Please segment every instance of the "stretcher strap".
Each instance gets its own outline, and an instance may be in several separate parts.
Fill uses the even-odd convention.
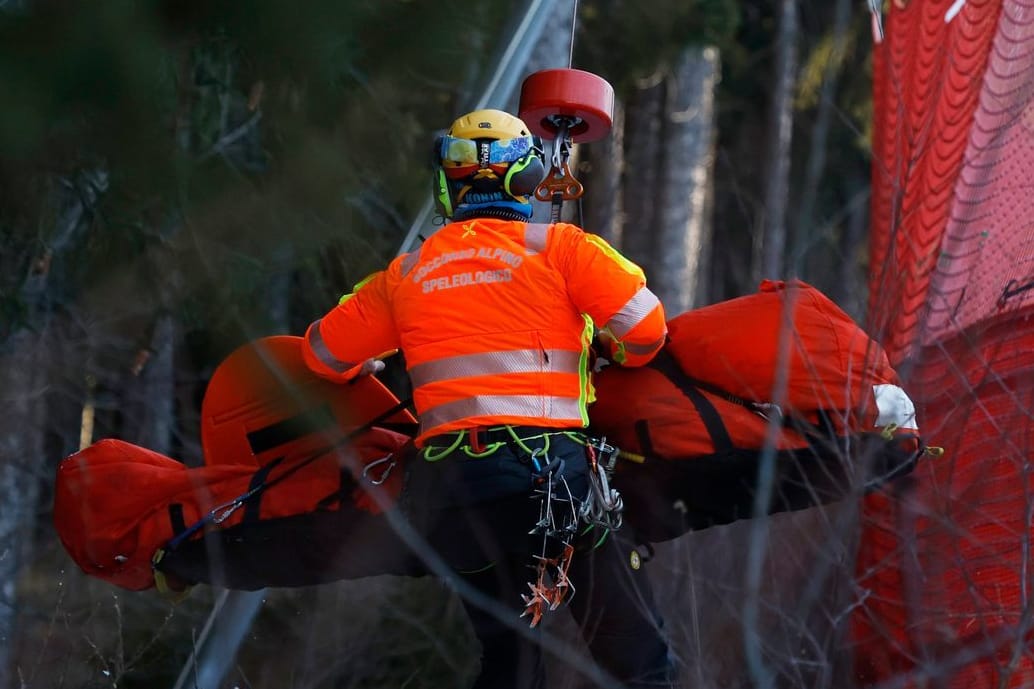
[[[700,385],[683,372],[669,350],[664,347],[648,365],[661,373],[680,389],[679,390],[690,400],[701,419],[710,437],[716,453],[729,452],[736,449],[726,427],[715,407],[700,390]]]

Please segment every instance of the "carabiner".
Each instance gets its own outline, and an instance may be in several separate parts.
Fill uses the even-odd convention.
[[[384,457],[367,464],[362,471],[362,478],[367,480],[373,485],[381,485],[387,480],[396,463],[392,454],[389,454]],[[369,472],[375,467],[387,462],[389,463],[380,476],[375,479],[368,476]]]

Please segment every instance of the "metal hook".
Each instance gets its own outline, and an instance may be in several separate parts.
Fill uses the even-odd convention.
[[[574,200],[580,198],[584,192],[584,187],[571,173],[568,161],[571,150],[570,130],[580,122],[579,118],[564,116],[555,116],[549,119],[556,129],[551,158],[551,168],[545,179],[539,184],[534,193],[537,200],[544,202],[553,201],[553,221],[559,220],[560,203],[564,200]]]
[[[384,457],[367,464],[364,468],[362,474],[362,478],[367,480],[373,485],[381,485],[387,480],[396,463],[392,454],[389,454]],[[387,462],[388,465],[380,476],[375,479],[367,476],[373,468]]]

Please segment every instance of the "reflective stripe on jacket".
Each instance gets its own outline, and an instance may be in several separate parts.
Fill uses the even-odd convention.
[[[592,390],[588,369],[593,322],[610,337],[613,360],[625,365],[644,365],[661,347],[667,334],[663,310],[656,296],[646,286],[642,271],[599,238],[569,224],[542,225],[488,218],[448,224],[429,238],[419,250],[396,258],[386,269],[363,282],[333,310],[308,328],[304,353],[308,365],[319,374],[342,381],[356,376],[364,360],[401,347],[412,382],[414,403],[422,426],[416,443],[434,434],[478,426],[509,424],[555,427],[585,427]]]

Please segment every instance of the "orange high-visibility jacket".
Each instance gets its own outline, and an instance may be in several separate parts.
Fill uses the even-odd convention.
[[[368,277],[323,318],[309,325],[303,350],[306,363],[319,375],[344,382],[358,374],[363,361],[401,347],[404,352],[421,427],[416,444],[435,434],[467,428],[507,424],[567,428],[587,426],[586,406],[593,394],[588,368],[594,323],[604,334],[613,361],[630,366],[646,364],[664,344],[666,329],[663,307],[646,285],[643,271],[599,238],[565,222],[550,225],[491,219],[477,219],[447,224],[427,240],[419,250],[397,257],[385,270]]]

